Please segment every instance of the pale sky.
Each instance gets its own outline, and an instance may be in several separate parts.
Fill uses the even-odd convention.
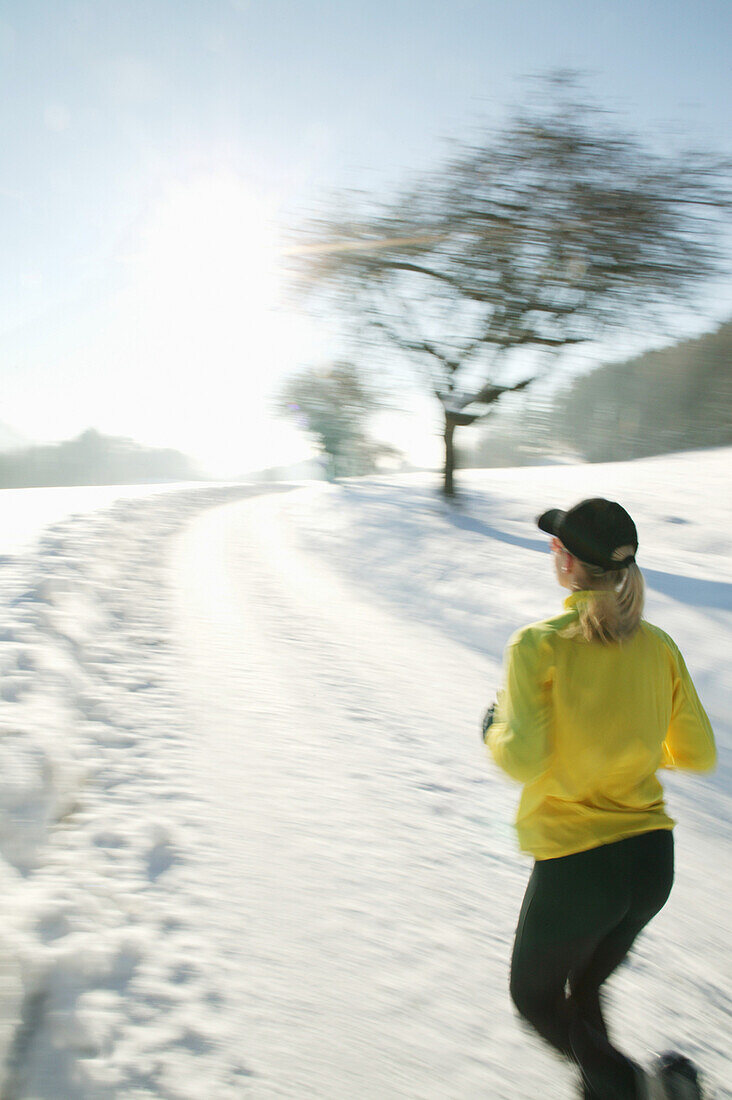
[[[651,134],[676,131],[732,153],[729,66],[732,8],[728,0],[516,0],[299,0],[0,0],[0,226],[2,238],[0,277],[0,419],[32,440],[66,439],[89,427],[184,451],[221,477],[303,457],[310,449],[305,439],[271,415],[272,395],[284,376],[301,366],[321,364],[337,350],[337,330],[285,306],[278,253],[283,231],[329,190],[347,186],[377,191],[439,162],[445,137],[465,134],[481,119],[496,119],[521,96],[522,78],[557,67],[582,69],[589,92],[620,111],[629,125]],[[429,402],[411,394],[412,422],[389,422],[393,440],[422,462],[436,454]],[[728,316],[720,300],[709,313]]]

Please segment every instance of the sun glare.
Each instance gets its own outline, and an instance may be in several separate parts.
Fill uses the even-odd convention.
[[[148,295],[149,312],[162,318],[174,317],[184,339],[228,342],[247,326],[251,340],[253,330],[261,327],[263,314],[275,304],[277,293],[275,236],[271,211],[262,199],[252,194],[235,178],[210,176],[180,186],[170,194],[148,225],[139,259],[141,280]]]
[[[240,177],[214,173],[181,184],[170,190],[146,221],[128,263],[127,288],[120,300],[107,358],[117,359],[131,384],[117,397],[130,405],[125,420],[129,431],[147,439],[170,437],[179,447],[231,468],[253,466],[262,458],[271,464],[285,447],[265,411],[281,372],[292,369],[302,344],[299,322],[280,309],[280,277],[275,205],[250,189]]]

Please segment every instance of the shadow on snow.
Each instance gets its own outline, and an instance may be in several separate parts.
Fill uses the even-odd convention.
[[[688,605],[728,611],[732,609],[732,583],[686,576],[643,567],[643,574],[647,585],[654,590]],[[508,533],[474,517],[452,513],[449,518],[455,527],[512,545],[530,550],[549,553],[545,539],[530,538]]]

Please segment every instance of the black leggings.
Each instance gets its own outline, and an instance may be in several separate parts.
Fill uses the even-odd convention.
[[[624,959],[640,931],[664,905],[670,893],[674,871],[673,837],[670,830],[657,830],[572,855],[536,862],[526,891],[517,928],[511,968],[511,995],[520,1013],[548,1043],[577,1063],[583,1075],[586,1100],[636,1100],[636,1077],[632,1062],[613,1047],[608,1037],[599,999],[599,988]]]

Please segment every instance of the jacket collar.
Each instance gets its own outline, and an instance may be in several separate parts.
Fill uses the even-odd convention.
[[[571,609],[577,607],[579,603],[584,602],[595,596],[604,595],[608,593],[603,590],[596,590],[589,589],[585,590],[572,591],[564,600],[564,608]]]

